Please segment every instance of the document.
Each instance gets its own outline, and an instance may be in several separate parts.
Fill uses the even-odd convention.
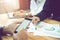
[[[37,36],[37,35],[40,36],[48,36],[58,38],[60,38],[60,25],[58,24],[50,24],[45,22],[41,22],[37,25],[38,27],[37,29],[34,33],[34,35]]]
[[[26,31],[29,32],[33,32],[34,34],[34,36],[47,36],[56,38],[60,38],[60,25],[58,24],[50,24],[42,21],[40,22],[36,25],[35,25],[32,23],[31,22],[29,26],[30,28]]]
[[[29,29],[27,29],[27,32],[35,32],[35,28],[36,26],[31,22],[29,26],[28,25]]]

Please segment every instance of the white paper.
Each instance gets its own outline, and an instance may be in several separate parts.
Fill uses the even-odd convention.
[[[35,36],[48,36],[58,38],[60,38],[60,28],[59,24],[51,24],[43,22],[39,22],[41,23],[37,26],[41,25],[40,26],[39,28],[38,26],[38,28],[34,33]]]
[[[6,25],[3,26],[7,26],[15,22],[17,19],[8,19],[8,22],[7,20]]]
[[[29,29],[27,29],[27,32],[35,32],[35,28],[36,26],[31,22],[29,26],[28,25]]]

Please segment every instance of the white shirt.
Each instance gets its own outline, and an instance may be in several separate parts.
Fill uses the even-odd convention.
[[[29,12],[33,14],[31,15],[35,15],[42,11],[43,9],[44,4],[46,0],[40,0],[34,1],[36,0],[31,0],[30,6],[30,10],[32,11]]]

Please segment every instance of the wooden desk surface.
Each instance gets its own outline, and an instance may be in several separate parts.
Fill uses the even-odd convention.
[[[50,37],[46,36],[34,36],[33,33],[27,33],[29,40],[60,40],[60,39]],[[53,24],[59,24],[60,26],[60,22],[54,20],[48,19],[47,19],[43,21],[45,21],[45,22]]]
[[[56,40],[60,40],[60,39],[49,37],[42,36],[44,37],[40,36],[33,36],[33,33],[31,33],[24,31],[20,31],[22,32],[18,33],[19,36],[17,37],[21,39],[18,40],[25,40],[26,37],[26,40]],[[54,23],[55,23],[60,25],[60,22],[49,19],[47,19],[43,21],[45,21],[45,22],[53,24]],[[13,40],[13,38],[11,36],[9,39]],[[7,36],[5,39],[4,39],[4,37],[3,36],[3,40],[4,40],[7,38]],[[24,36],[24,34],[25,34],[25,35]],[[27,38],[28,38],[29,39],[27,39]]]
[[[28,40],[60,40],[60,39],[50,37],[46,36],[34,36],[33,33],[27,33],[28,36]]]
[[[60,22],[55,20],[49,19],[47,19],[43,21],[45,21],[45,22],[53,24],[59,24],[60,26]]]

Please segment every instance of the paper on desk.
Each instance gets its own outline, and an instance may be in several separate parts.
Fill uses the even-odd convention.
[[[7,26],[15,22],[17,19],[8,19],[8,21],[7,21],[5,26]]]
[[[6,14],[0,14],[0,25],[3,26],[8,25],[14,22],[16,19],[10,19],[8,18],[8,14],[4,13]]]
[[[8,15],[6,14],[0,14],[0,25],[4,26],[8,20]]]
[[[37,27],[31,22],[29,26],[28,25],[29,29],[27,29],[27,32],[34,32],[35,31],[35,27]]]
[[[19,20],[20,21],[24,20],[22,19],[24,18],[18,19],[9,19],[8,14],[6,13],[2,14],[0,14],[0,27],[6,26],[7,28],[8,26],[9,25]]]
[[[59,24],[51,24],[43,22],[39,22],[41,23],[37,26],[41,25],[40,26],[42,27],[38,27],[38,28],[34,33],[35,36],[48,36],[58,38],[60,38],[60,28]]]
[[[0,23],[0,28],[3,27],[2,23],[1,25]]]

